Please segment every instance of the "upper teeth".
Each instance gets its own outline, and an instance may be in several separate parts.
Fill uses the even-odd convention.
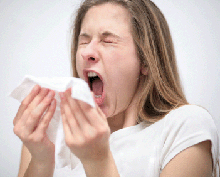
[[[88,77],[94,77],[99,76],[94,72],[88,72]]]

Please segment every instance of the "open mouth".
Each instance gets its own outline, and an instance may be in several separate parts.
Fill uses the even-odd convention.
[[[88,78],[88,82],[90,89],[94,94],[95,96],[95,100],[98,105],[102,104],[104,99],[104,95],[103,92],[104,94],[103,87],[103,82],[101,78],[97,73],[91,71],[87,73]]]

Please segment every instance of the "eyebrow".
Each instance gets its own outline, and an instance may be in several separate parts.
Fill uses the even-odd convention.
[[[121,39],[121,37],[111,32],[107,31],[106,31],[102,33],[102,36],[106,37],[111,36],[118,39]]]
[[[87,33],[83,33],[79,35],[79,39],[81,37],[90,38],[90,37]]]
[[[101,35],[101,36],[106,37],[111,36],[118,39],[121,39],[121,37],[109,31],[104,31]],[[79,35],[79,39],[81,37],[90,38],[91,36],[90,35],[86,33],[83,33]]]

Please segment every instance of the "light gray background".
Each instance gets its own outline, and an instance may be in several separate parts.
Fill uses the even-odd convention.
[[[13,133],[13,126],[12,122],[18,108],[19,103],[11,98],[6,97],[8,93],[21,82],[22,78],[27,74],[41,77],[66,76],[70,76],[70,47],[69,43],[70,39],[69,30],[71,19],[71,15],[78,5],[80,1],[74,0],[8,0],[0,0],[0,75],[1,79],[0,106],[0,167],[0,177],[11,177],[17,175],[19,164],[21,146],[21,142]],[[198,104],[208,109],[214,118],[216,122],[218,129],[220,129],[220,110],[219,106],[220,94],[218,90],[220,85],[219,75],[220,77],[220,32],[220,0],[186,0],[182,1],[178,0],[154,0],[164,13],[170,26],[176,50],[177,59],[182,80],[186,95],[190,103],[194,104]]]

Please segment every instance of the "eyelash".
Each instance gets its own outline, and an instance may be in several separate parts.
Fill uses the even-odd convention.
[[[105,39],[100,41],[108,44],[114,43],[114,41],[112,40],[107,40]],[[79,42],[79,45],[89,44],[89,42]]]
[[[113,43],[113,41],[111,40],[103,40],[104,43]]]
[[[83,42],[79,43],[79,45],[89,44],[87,43],[89,42]]]

